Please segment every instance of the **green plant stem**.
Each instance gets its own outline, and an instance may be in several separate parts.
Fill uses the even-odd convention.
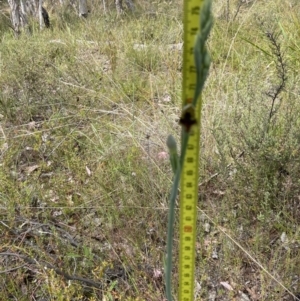
[[[182,137],[182,142],[180,160],[179,165],[176,171],[170,196],[170,201],[168,219],[167,243],[167,250],[166,269],[165,273],[166,291],[167,300],[172,301],[171,283],[172,263],[172,259],[173,237],[174,228],[175,208],[176,198],[178,193],[178,189],[180,181],[182,169],[183,164],[188,143],[189,133],[183,130]]]
[[[181,147],[181,154],[178,164],[178,158],[175,139],[171,136],[168,137],[167,144],[169,151],[172,168],[175,175],[174,178],[170,196],[170,200],[168,220],[167,241],[167,255],[165,271],[166,292],[167,300],[172,301],[172,287],[171,283],[172,261],[173,234],[174,230],[175,206],[176,199],[186,152],[188,143],[190,126],[193,125],[194,111],[199,109],[199,113],[197,117],[198,126],[200,126],[201,106],[197,107],[204,84],[208,75],[210,64],[210,57],[206,47],[206,41],[208,38],[213,23],[213,19],[211,13],[211,0],[205,0],[201,9],[200,16],[200,31],[197,36],[194,49],[195,64],[197,72],[197,76],[196,87],[193,100],[191,106],[184,105],[181,119],[183,120]]]

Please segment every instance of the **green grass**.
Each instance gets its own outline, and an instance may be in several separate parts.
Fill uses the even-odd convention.
[[[73,11],[52,11],[52,29],[40,32],[33,24],[32,35],[25,34],[16,39],[8,26],[0,30],[0,151],[0,231],[1,235],[0,260],[1,271],[0,278],[0,300],[162,300],[165,294],[163,277],[169,192],[173,175],[168,159],[161,158],[161,152],[167,152],[166,139],[169,133],[179,139],[180,127],[178,123],[181,105],[181,51],[168,49],[168,45],[182,42],[182,2],[148,4],[141,1],[134,16],[125,15],[118,18],[114,11],[104,17],[98,7],[86,21],[78,19]],[[225,1],[214,1],[215,22],[208,46],[212,59],[210,74],[203,96],[203,106],[200,173],[196,281],[201,287],[194,300],[207,300],[215,292],[215,300],[239,300],[242,291],[252,300],[294,300],[281,285],[295,294],[299,291],[299,154],[299,23],[300,7],[297,1],[253,1],[251,5],[243,4],[237,12],[239,1],[231,0],[229,8],[229,20],[223,17],[227,15]],[[277,56],[266,32],[274,33],[286,66],[285,88],[274,101],[275,113],[269,118],[272,107],[272,94],[280,82]],[[178,236],[174,240],[174,298],[177,290],[177,252]],[[93,280],[99,285],[93,288],[84,281],[68,280],[66,274]],[[219,282],[229,282],[233,291],[224,288]],[[139,45],[147,45],[142,51]]]

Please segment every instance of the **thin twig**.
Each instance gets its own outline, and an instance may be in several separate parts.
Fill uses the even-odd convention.
[[[102,289],[102,284],[98,282],[96,282],[90,279],[75,275],[71,275],[67,273],[44,261],[40,262],[27,256],[22,255],[17,253],[6,252],[2,252],[1,254],[0,252],[0,256],[12,256],[17,257],[23,260],[27,263],[33,265],[39,265],[45,267],[43,268],[51,269],[57,274],[62,276],[67,280],[72,280],[82,282],[86,284],[87,286],[94,287],[98,289]]]
[[[6,270],[0,271],[0,274],[3,274],[11,272],[15,270],[17,270],[27,265],[25,264],[12,268]]]
[[[293,297],[295,298],[295,301],[300,301],[300,299],[295,295],[283,284],[266,269],[262,264],[249,253],[246,249],[229,234],[227,232],[224,228],[219,226],[202,210],[198,207],[198,211],[199,211],[204,215],[205,215],[210,222],[228,238],[241,250],[250,258],[252,262],[253,262],[263,271],[273,280],[279,285],[287,292]]]

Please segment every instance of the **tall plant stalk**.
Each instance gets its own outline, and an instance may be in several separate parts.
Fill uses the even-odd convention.
[[[172,135],[169,135],[167,139],[167,144],[169,151],[170,161],[174,175],[172,188],[171,188],[168,220],[167,243],[167,253],[165,274],[166,292],[167,300],[172,301],[172,261],[173,233],[175,210],[175,204],[183,166],[190,133],[190,128],[193,124],[193,120],[189,120],[191,116],[193,116],[197,106],[201,108],[198,103],[207,78],[210,65],[210,56],[206,47],[206,42],[213,24],[213,19],[211,13],[211,0],[204,0],[200,14],[200,30],[197,35],[194,50],[195,63],[197,74],[197,78],[196,87],[192,103],[184,107],[181,115],[182,125],[182,129],[181,152],[179,157],[177,150],[177,145],[175,139]],[[200,126],[200,120],[197,120],[198,126]]]

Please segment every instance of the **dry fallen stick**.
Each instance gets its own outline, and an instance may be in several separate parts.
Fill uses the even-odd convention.
[[[17,257],[25,261],[27,264],[34,265],[38,266],[39,265],[43,267],[44,268],[51,269],[57,274],[62,276],[67,280],[72,280],[82,282],[86,284],[88,286],[93,287],[99,289],[103,288],[102,287],[101,283],[96,282],[90,279],[82,277],[76,275],[72,275],[68,274],[48,263],[43,261],[44,262],[39,262],[27,256],[21,255],[17,253],[3,252],[1,254],[0,252],[0,256],[12,256]]]

